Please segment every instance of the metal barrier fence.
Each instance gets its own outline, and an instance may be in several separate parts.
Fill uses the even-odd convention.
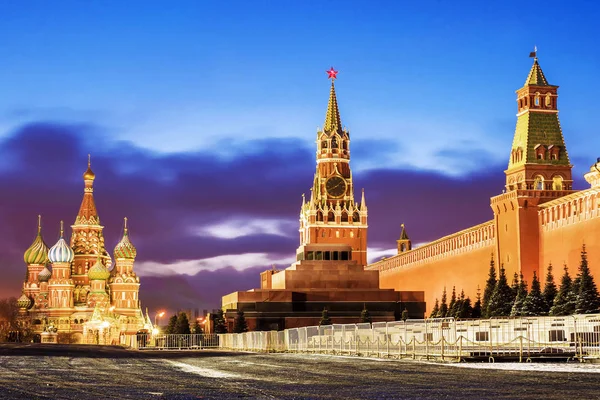
[[[123,335],[120,339],[120,344],[142,350],[198,350],[210,348],[219,348],[219,336],[215,334],[137,334],[135,335]]]
[[[281,351],[338,354],[365,356],[452,360],[472,358],[481,358],[493,361],[497,358],[513,358],[520,361],[529,361],[533,358],[572,358],[583,361],[587,358],[600,358],[600,314],[557,317],[525,317],[459,320],[453,318],[399,321],[374,323],[302,327],[276,332],[250,332],[239,334],[220,334],[220,347],[225,349],[255,351]]]

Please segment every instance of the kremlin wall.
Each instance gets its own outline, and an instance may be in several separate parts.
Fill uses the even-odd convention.
[[[579,191],[572,190],[571,166],[558,117],[558,86],[549,84],[536,57],[523,87],[517,91],[517,122],[511,149],[507,146],[508,165],[505,188],[497,188],[500,194],[490,199],[490,220],[413,249],[404,226],[398,243],[398,254],[368,265],[365,269],[380,272],[380,287],[406,291],[424,290],[428,313],[445,288],[450,291],[454,285],[459,292],[463,288],[466,295],[475,298],[478,288],[484,289],[492,256],[497,266],[504,265],[507,277],[512,277],[515,272],[522,272],[526,281],[531,282],[535,271],[543,284],[549,263],[555,266],[554,271],[560,271],[565,263],[572,277],[577,274],[583,243],[586,247],[591,273],[599,280],[600,273],[600,158],[584,176],[591,188]]]

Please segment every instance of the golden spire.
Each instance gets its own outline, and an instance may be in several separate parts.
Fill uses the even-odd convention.
[[[340,115],[335,90],[334,81],[337,77],[338,71],[335,71],[332,66],[331,69],[327,71],[330,79],[332,80],[328,105],[325,122],[323,129],[323,131],[327,133],[331,133],[335,132],[341,134],[342,132],[342,127]]]
[[[95,179],[95,175],[91,169],[91,156],[92,155],[88,154],[88,162],[87,169],[83,175],[84,180],[88,180],[92,181]]]
[[[534,52],[530,52],[530,57],[534,58],[534,63],[529,73],[525,83],[525,86],[531,85],[536,86],[550,86],[544,75],[542,70],[538,62],[537,53],[537,47],[535,47]]]
[[[38,229],[37,231],[38,235],[41,235],[41,215],[38,215]]]
[[[128,233],[127,222],[128,218],[126,217],[124,217],[124,235],[125,237]]]
[[[401,225],[401,233],[399,241],[400,240],[409,240],[409,238],[406,232],[405,228],[405,224],[403,222]]]
[[[64,234],[64,223],[61,219],[60,224],[60,237],[63,238]]]
[[[93,196],[93,182],[95,178],[95,174],[91,169],[91,155],[88,153],[88,162],[87,169],[83,175],[84,181],[84,196],[77,216],[75,222],[76,225],[80,224],[87,225],[99,225],[100,223],[95,204]]]

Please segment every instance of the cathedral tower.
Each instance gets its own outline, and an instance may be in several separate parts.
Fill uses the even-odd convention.
[[[349,131],[342,126],[336,95],[334,82],[336,78],[337,72],[332,68],[327,72],[332,81],[324,126],[317,133],[316,171],[308,203],[304,197],[300,215],[300,245],[315,244],[349,244],[352,248],[352,259],[357,261],[361,265],[367,265],[367,209],[363,190],[360,204],[355,201],[352,174],[350,167],[350,140]]]
[[[103,226],[101,226],[93,195],[93,184],[95,179],[95,175],[91,168],[91,163],[88,155],[88,167],[83,175],[84,183],[84,193],[82,202],[77,216],[74,225],[71,226],[72,232],[70,243],[75,255],[72,267],[72,276],[75,286],[75,298],[74,300],[76,305],[85,305],[90,286],[88,274],[89,268],[94,265],[99,255],[107,262],[111,259],[104,247]]]
[[[40,272],[43,279],[46,275],[47,271],[46,264],[49,262],[48,257],[48,252],[49,250],[43,239],[41,229],[41,216],[38,216],[37,234],[33,242],[24,254],[24,260],[27,267],[27,274],[24,286],[24,291],[25,295],[33,299],[37,298],[40,292]]]
[[[52,264],[52,277],[48,280],[49,300],[49,308],[56,309],[62,309],[62,311],[68,311],[73,308],[74,304],[73,297],[74,282],[71,278],[71,264],[74,258],[74,253],[65,240],[64,235],[63,221],[61,221],[60,237],[58,241],[49,251],[48,255],[49,259]]]
[[[127,217],[124,220],[124,228],[123,237],[114,249],[115,266],[111,272],[109,282],[111,297],[111,302],[116,308],[115,312],[125,315],[137,315],[140,307],[139,296],[139,278],[133,270],[134,263],[137,251],[129,238],[127,223]]]
[[[496,248],[499,264],[505,265],[507,276],[512,276],[514,272],[522,272],[526,281],[531,282],[534,270],[539,275],[539,244],[538,205],[563,196],[572,192],[572,179],[570,163],[558,117],[557,98],[558,86],[550,85],[540,67],[536,52],[533,52],[534,62],[523,87],[517,90],[517,122],[506,175],[506,193],[492,198],[491,205],[494,212],[497,232]]]
[[[411,241],[408,236],[404,224],[401,224],[401,232],[400,237],[397,241],[397,250],[398,254],[404,253],[404,252],[412,250],[412,245]]]

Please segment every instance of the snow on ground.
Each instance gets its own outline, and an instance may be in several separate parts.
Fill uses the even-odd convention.
[[[168,363],[184,372],[189,373],[196,374],[204,377],[213,378],[242,378],[241,375],[222,371],[214,369],[194,366],[186,363],[178,362],[170,360],[164,360]]]
[[[574,362],[566,363],[538,363],[534,362],[530,363],[517,363],[511,362],[509,363],[459,363],[443,364],[449,366],[463,368],[483,369],[506,370],[515,371],[560,372],[583,373],[600,373],[600,364],[578,363]]]
[[[404,359],[400,360],[396,359],[387,359],[372,357],[364,357],[322,354],[318,354],[302,355],[308,357],[321,357],[334,358],[353,359],[357,361],[364,360],[384,362],[404,362],[463,368],[482,369],[489,369],[511,371],[565,372],[578,373],[600,373],[600,364],[594,363],[563,362],[563,363],[536,362],[528,363],[506,362],[494,363],[480,362],[476,363],[474,362],[468,363],[438,362]]]

